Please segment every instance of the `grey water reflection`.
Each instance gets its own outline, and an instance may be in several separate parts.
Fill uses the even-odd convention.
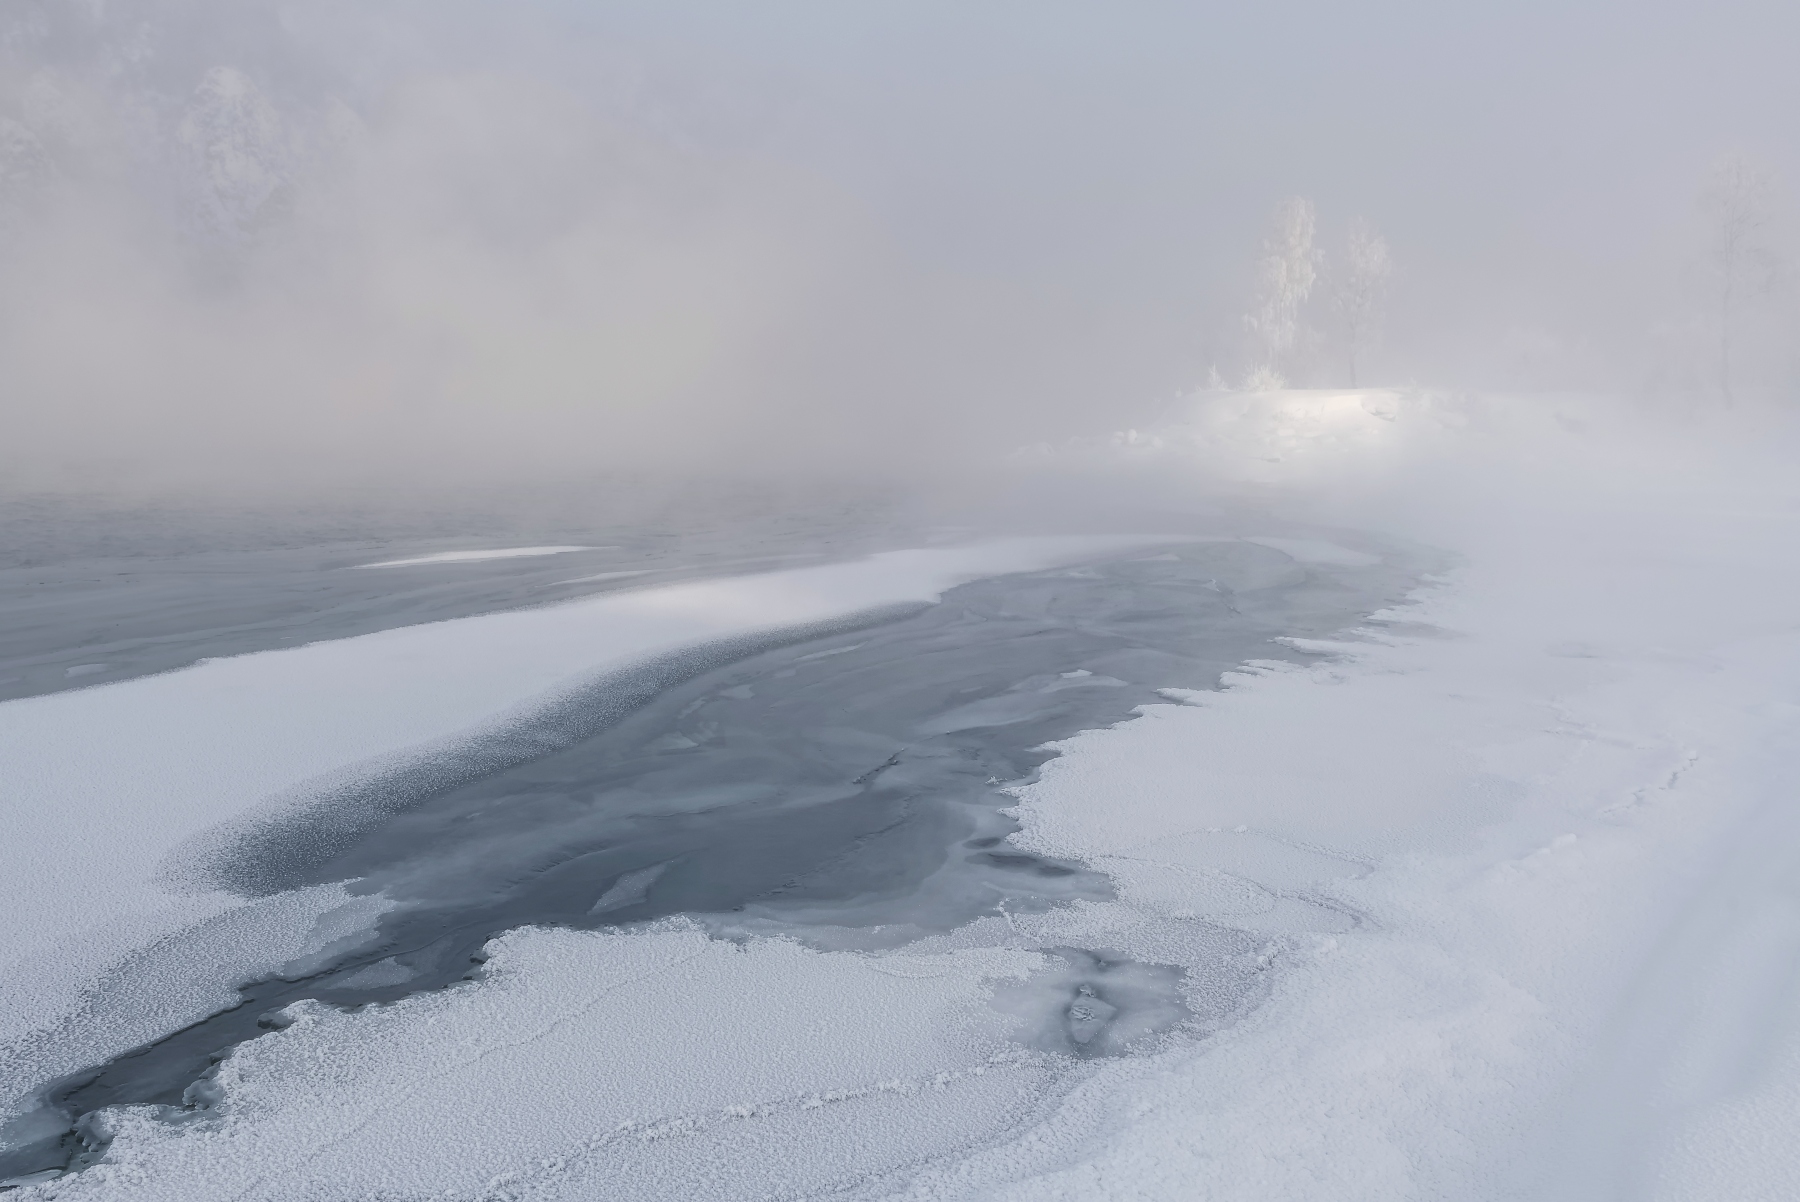
[[[1247,658],[1306,659],[1280,637],[1327,635],[1400,598],[1417,582],[1417,567],[1391,559],[1366,567],[1302,565],[1277,550],[1237,540],[1177,544],[1165,553],[975,582],[947,592],[942,603],[673,656],[634,681],[605,680],[532,729],[407,782],[380,781],[237,833],[186,867],[214,885],[257,896],[330,881],[395,902],[366,943],[241,987],[242,1004],[66,1081],[45,1100],[72,1122],[104,1106],[140,1102],[205,1105],[207,1067],[233,1046],[281,1022],[279,1009],[305,997],[345,1006],[387,1001],[477,974],[483,945],[498,932],[533,923],[591,928],[687,914],[724,936],[781,930],[823,946],[890,946],[991,913],[1026,911],[1110,893],[1104,874],[1026,853],[1006,841],[1017,828],[1001,786],[1026,779],[1054,753],[1046,743],[1123,719],[1166,687],[1206,689]],[[1054,949],[1069,965],[1049,1044],[1074,1055],[1106,1054],[1181,1016],[1172,970],[1118,963],[1082,949]],[[79,1151],[80,1139],[63,1137],[62,1158]]]

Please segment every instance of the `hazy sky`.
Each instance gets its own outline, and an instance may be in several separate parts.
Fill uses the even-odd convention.
[[[1398,266],[1375,381],[1441,387],[1651,386],[1703,342],[1696,191],[1719,156],[1739,151],[1800,182],[1800,6],[1780,3],[1259,4],[535,2],[324,3],[26,0],[8,30],[0,102],[6,274],[0,288],[0,452],[13,485],[141,476],[212,479],[469,470],[810,470],[823,463],[885,471],[1140,421],[1214,369],[1235,380],[1246,368],[1241,321],[1268,212],[1290,194],[1316,202],[1327,268],[1348,219],[1363,215],[1388,237]],[[1792,364],[1791,327],[1767,317],[1765,361]],[[1327,333],[1305,383],[1337,384]]]

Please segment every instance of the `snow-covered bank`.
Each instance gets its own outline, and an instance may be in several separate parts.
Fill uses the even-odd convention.
[[[1026,850],[1082,860],[1113,878],[1118,899],[991,916],[886,952],[826,951],[775,938],[710,939],[681,919],[610,932],[519,929],[493,942],[485,980],[348,1013],[302,1001],[285,1029],[238,1046],[190,1113],[138,1108],[101,1113],[92,1133],[111,1141],[100,1165],[37,1189],[48,1198],[730,1198],[755,1197],[1377,1199],[1723,1199],[1793,1196],[1793,1167],[1781,1138],[1796,1116],[1800,821],[1788,783],[1800,740],[1800,577],[1792,550],[1800,515],[1777,422],[1756,442],[1696,423],[1671,431],[1597,402],[1363,404],[1327,397],[1297,397],[1356,435],[1253,457],[1269,427],[1220,414],[1207,445],[1156,435],[1118,448],[1126,466],[1197,471],[1235,445],[1244,473],[1224,479],[1295,520],[1428,541],[1460,553],[1464,564],[1404,605],[1313,649],[1332,657],[1308,666],[1252,661],[1219,692],[1176,692],[1125,724],[1076,736],[1018,798]],[[1122,1057],[1064,1055],[1030,1039],[1035,1010],[1102,1025],[1156,975],[1180,980],[1192,1025]],[[1248,541],[1293,576],[1339,581],[1383,543],[1271,523]],[[592,632],[544,628],[565,655]]]
[[[1026,846],[1103,865],[1120,885],[1121,902],[1049,918],[1039,936],[1106,939],[1138,953],[1150,932],[1167,947],[1196,919],[1271,931],[1272,996],[1267,1005],[1208,1044],[1102,1066],[1043,1124],[970,1160],[928,1171],[907,1197],[1334,1199],[1776,1199],[1800,1193],[1791,1133],[1799,1120],[1800,812],[1792,797],[1800,746],[1800,515],[1781,444],[1613,424],[1605,406],[1470,415],[1498,432],[1487,441],[1401,427],[1358,402],[1345,425],[1389,460],[1378,486],[1336,491],[1329,502],[1337,520],[1434,538],[1469,559],[1442,587],[1344,644],[1332,665],[1251,669],[1221,695],[1194,694],[1121,727],[1079,735],[1021,797]],[[1342,445],[1288,448],[1297,485],[1371,475]],[[1269,432],[1211,414],[1216,427],[1245,442]],[[1284,460],[1272,456],[1253,469],[1267,483]],[[1562,438],[1529,429],[1550,416]]]
[[[95,1062],[236,1000],[230,985],[351,933],[380,908],[368,898],[351,904],[338,886],[312,889],[252,903],[218,891],[183,892],[161,876],[167,854],[201,832],[237,817],[300,800],[382,764],[414,759],[543,705],[565,689],[660,652],[744,633],[810,624],[893,604],[929,602],[948,587],[978,577],[1039,568],[1160,539],[1046,538],[946,549],[882,554],[853,563],[693,583],[544,608],[410,627],[289,650],[210,661],[180,672],[0,705],[0,798],[7,838],[0,842],[0,885],[8,920],[0,936],[0,1073],[11,1105],[51,1077]],[[120,987],[90,997],[86,992],[110,970]]]

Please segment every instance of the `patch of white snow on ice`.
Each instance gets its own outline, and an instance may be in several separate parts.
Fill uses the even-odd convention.
[[[587,550],[608,549],[584,546],[540,546],[513,548],[466,550],[434,553],[422,556],[357,565],[354,567],[366,569],[473,562],[502,559],[549,556]]]

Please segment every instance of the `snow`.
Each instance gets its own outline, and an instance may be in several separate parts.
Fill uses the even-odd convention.
[[[1367,392],[1202,400],[1165,429],[1118,444],[1126,464],[1225,473],[1294,520],[1330,521],[1344,541],[1253,537],[1305,564],[1359,563],[1357,529],[1452,549],[1463,564],[1408,603],[1313,649],[1317,663],[1246,663],[1219,693],[1177,691],[1120,726],[1076,735],[1018,796],[1022,846],[1108,871],[1117,899],[980,921],[888,953],[824,952],[777,939],[711,940],[677,922],[626,932],[518,931],[495,942],[486,980],[352,1014],[302,1004],[293,1027],[244,1046],[219,1069],[220,1106],[176,1125],[139,1110],[114,1113],[107,1162],[24,1197],[726,1198],[828,1195],[925,1199],[1627,1199],[1659,1202],[1791,1198],[1800,1191],[1800,810],[1791,800],[1800,747],[1800,576],[1792,551],[1800,492],[1789,479],[1794,430],[1770,416],[1656,421],[1606,400],[1505,398],[1488,402]],[[280,714],[305,713],[337,762],[427,740],[555,686],[548,647],[607,662],[587,613],[628,622],[643,646],[673,630],[716,629],[929,591],[975,565],[951,561],[868,562],[813,593],[793,573],[622,595],[431,635],[431,627],[242,661],[315,666],[245,676]],[[1183,968],[1190,1010],[1219,1018],[1128,1056],[1075,1061],[1034,1050],[1019,1025],[1060,946]],[[103,844],[132,763],[183,733],[159,727],[122,744],[131,722],[156,723],[151,705],[102,712],[123,685],[0,706],[5,756],[88,775],[56,779]],[[211,771],[242,776],[282,749],[183,693]],[[68,889],[69,902],[123,888],[115,907],[141,904],[117,858]],[[82,704],[57,724],[60,754],[33,749],[23,707]],[[1220,1016],[1211,983],[1237,973],[1263,982],[1251,1002]],[[379,693],[336,730],[307,683],[328,675],[344,705]],[[360,744],[355,733],[403,699],[423,716]],[[259,779],[258,797],[318,766],[291,751]],[[109,748],[67,767],[71,731],[104,732]],[[234,805],[217,787],[183,803],[214,819]],[[459,710],[447,662],[481,683]],[[71,837],[50,851],[63,872],[86,855]],[[201,820],[158,793],[180,829]]]
[[[1308,668],[1269,664],[1244,671],[1224,694],[1187,694],[1115,729],[1078,735],[1020,797],[1028,847],[1101,865],[1119,882],[1120,902],[1092,908],[1083,925],[1125,934],[1189,917],[1272,932],[1273,994],[1264,1006],[1208,1043],[1099,1067],[1042,1125],[914,1180],[906,1198],[1719,1199],[1795,1197],[1800,1181],[1790,1135],[1800,1114],[1800,906],[1800,813],[1791,804],[1792,765],[1800,748],[1799,573],[1779,538],[1799,513],[1776,446],[1710,464],[1681,452],[1692,430],[1658,445],[1604,419],[1597,439],[1532,441],[1532,493],[1519,494],[1518,467],[1489,444],[1391,481],[1385,494],[1333,495],[1334,515],[1456,547],[1469,564],[1419,602],[1337,646],[1338,660]]]
[[[541,546],[533,547],[465,550],[434,553],[422,556],[358,565],[353,565],[359,568],[380,568],[485,561],[489,560],[548,556],[601,548],[582,546]]]
[[[379,1196],[382,1190],[452,1198],[744,1196],[815,1188],[864,1163],[963,1143],[972,1133],[997,1131],[1044,1061],[1004,1041],[999,1023],[967,1020],[989,980],[1023,978],[1043,957],[1003,951],[872,957],[819,953],[776,938],[738,946],[671,923],[633,932],[518,931],[494,942],[481,986],[428,994],[354,1014],[302,1003],[293,1025],[234,1056],[217,1080],[231,1100],[220,1121],[189,1126],[178,1140],[143,1110],[119,1115],[109,1162],[68,1181],[61,1197],[157,1196],[260,1198]],[[921,1102],[930,1105],[931,1123],[891,1124],[897,1109],[914,1118]]]
[[[738,634],[815,622],[897,603],[933,601],[947,587],[986,575],[1038,569],[1092,555],[1167,542],[1166,537],[1025,538],[958,548],[891,552],[848,563],[677,585],[540,608],[410,627],[290,649],[205,662],[180,672],[0,704],[0,882],[8,921],[0,931],[0,1056],[9,1104],[52,1077],[184,1024],[231,998],[227,981],[301,954],[311,927],[344,903],[340,891],[314,891],[247,905],[235,896],[183,886],[164,871],[169,854],[231,819],[304,800],[340,780],[413,759],[529,712],[570,688],[659,652]],[[64,1027],[101,975],[135,962],[128,1016],[101,1029]],[[192,965],[196,924],[205,924],[207,973]],[[193,980],[159,994],[153,984],[185,974]]]

